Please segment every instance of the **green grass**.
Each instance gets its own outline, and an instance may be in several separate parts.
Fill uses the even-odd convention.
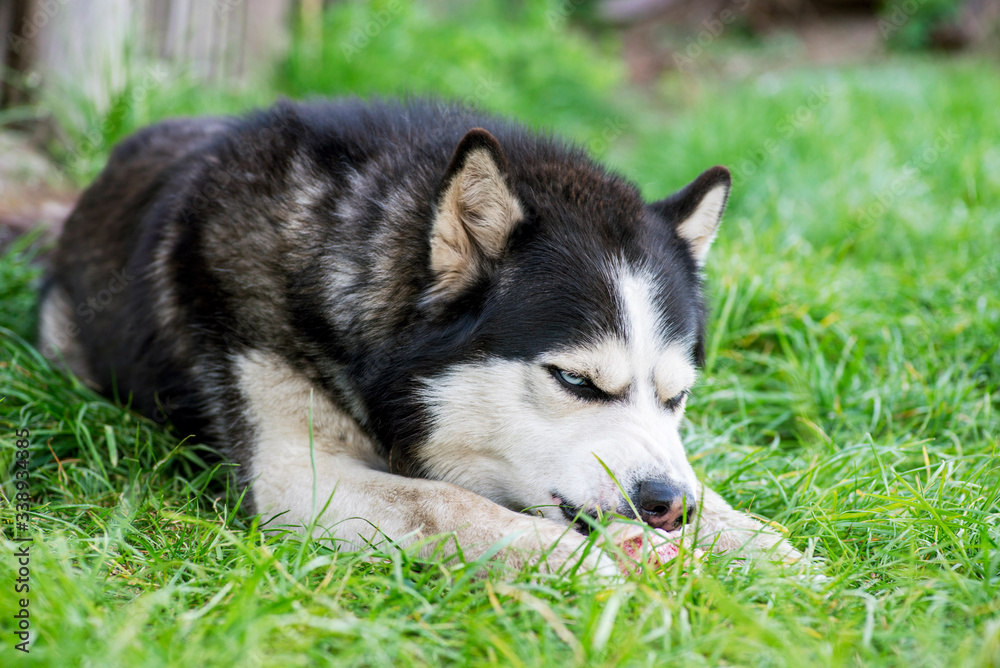
[[[477,101],[585,142],[637,180],[649,197],[662,196],[717,162],[734,168],[736,188],[708,269],[712,304],[708,366],[690,404],[687,440],[696,469],[733,503],[786,525],[793,544],[822,558],[827,581],[805,582],[773,568],[748,569],[726,558],[708,558],[695,574],[640,575],[611,590],[584,577],[521,574],[512,583],[474,576],[479,565],[391,553],[374,560],[284,535],[266,534],[226,501],[225,470],[204,447],[182,444],[162,426],[116,406],[50,368],[31,347],[38,241],[26,238],[0,259],[0,406],[0,460],[12,462],[15,428],[31,429],[33,503],[30,611],[36,636],[28,659],[41,665],[421,665],[501,663],[507,665],[1000,665],[1000,146],[1000,95],[993,66],[976,62],[893,59],[869,68],[792,71],[732,83],[670,77],[656,93],[625,88],[611,45],[597,48],[550,21],[541,7],[518,28],[477,11],[440,29],[427,11],[406,4],[348,64],[335,42],[372,14],[338,4],[323,25],[329,47],[318,57],[304,35],[269,87],[249,94],[176,95],[187,83],[171,80],[119,118],[115,136],[163,115],[242,108],[278,94],[431,91],[460,96],[466,72],[496,72],[494,92]],[[23,657],[12,649],[13,587],[0,585],[0,655],[5,666]],[[14,581],[10,542],[0,552],[0,583]],[[421,56],[420,78],[387,66]],[[108,147],[102,143],[80,169],[86,177]],[[8,538],[14,511],[5,502],[0,521]],[[928,153],[940,131],[950,132],[935,156]],[[16,492],[8,479],[1,487],[6,501]]]

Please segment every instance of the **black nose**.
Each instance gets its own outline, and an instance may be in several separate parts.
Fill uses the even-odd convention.
[[[669,531],[676,530],[693,519],[697,508],[691,493],[672,483],[658,480],[649,480],[641,483],[639,488],[637,505],[641,519],[651,526]]]

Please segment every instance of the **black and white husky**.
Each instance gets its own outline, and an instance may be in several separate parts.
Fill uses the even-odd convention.
[[[95,386],[153,417],[168,414],[178,428],[215,444],[236,463],[252,509],[356,547],[448,532],[471,556],[506,538],[505,560],[515,567],[544,555],[555,568],[577,555],[584,536],[566,529],[583,515],[616,514],[670,531],[697,524],[700,544],[793,560],[799,556],[783,539],[699,484],[685,454],[678,429],[704,353],[705,312],[700,275],[731,187],[728,170],[716,166],[667,199],[645,204],[635,186],[562,141],[534,134],[506,120],[435,102],[367,104],[354,100],[302,105],[287,102],[245,118],[178,120],[149,127],[122,143],[66,223],[41,308],[40,348]],[[599,550],[584,559],[591,568],[609,568]]]

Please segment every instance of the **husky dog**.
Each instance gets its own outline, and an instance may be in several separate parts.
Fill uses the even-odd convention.
[[[700,274],[730,191],[730,173],[716,166],[661,202],[644,203],[636,187],[564,142],[530,132],[507,120],[433,101],[368,103],[348,100],[310,104],[283,103],[245,118],[175,120],[148,127],[118,146],[65,225],[41,308],[41,349],[101,390],[129,400],[134,408],[215,444],[236,463],[251,509],[359,548],[388,539],[404,544],[425,535],[453,535],[468,556],[506,539],[503,558],[515,567],[541,557],[554,568],[571,560],[586,538],[569,528],[585,515],[619,514],[671,532],[696,522],[701,544],[794,560],[800,556],[784,540],[698,483],[678,433],[686,402],[704,357],[705,310]],[[609,567],[598,549],[584,558],[591,568]]]

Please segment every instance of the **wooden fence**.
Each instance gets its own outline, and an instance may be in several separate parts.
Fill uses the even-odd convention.
[[[151,57],[184,67],[208,81],[241,81],[268,66],[287,44],[293,11],[306,11],[318,14],[323,0],[0,0],[0,33],[4,38],[2,55],[3,74],[0,89],[0,107],[24,103],[31,87],[45,81],[68,80],[98,103],[109,98],[127,75],[127,68],[141,58]]]

